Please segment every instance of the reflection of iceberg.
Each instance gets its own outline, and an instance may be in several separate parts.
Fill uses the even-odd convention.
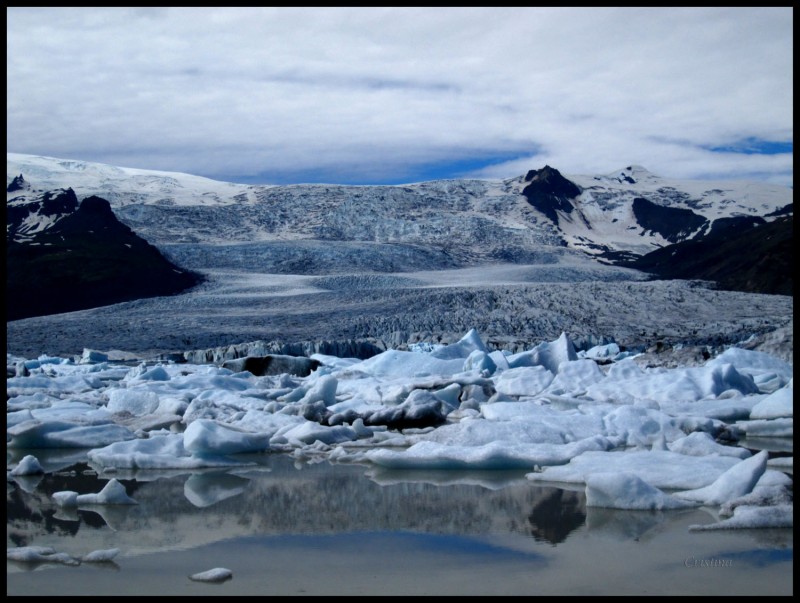
[[[181,468],[169,469],[145,469],[133,468],[113,469],[109,472],[98,467],[97,474],[99,478],[106,478],[112,476],[120,480],[135,481],[139,483],[153,482],[159,480],[176,478],[191,472],[191,470]]]
[[[382,486],[386,486],[407,483],[426,483],[439,486],[462,485],[479,486],[491,490],[499,490],[514,484],[521,484],[526,482],[525,474],[527,471],[512,470],[508,471],[464,471],[395,469],[374,466],[365,474],[373,481]]]
[[[112,531],[120,531],[128,518],[132,506],[126,505],[94,505],[80,505],[79,511],[84,512],[89,511],[99,516]],[[93,522],[85,521],[90,524]]]
[[[684,521],[689,515],[708,512],[703,508],[684,509],[664,511],[648,510],[625,510],[596,507],[586,507],[586,525],[591,532],[599,532],[621,541],[637,540],[649,533],[660,532],[667,528],[676,521]]]
[[[184,484],[184,493],[186,497],[194,506],[204,508],[226,499],[241,494],[249,483],[249,479],[226,473],[204,473],[191,475]]]
[[[93,570],[106,571],[110,571],[119,572],[121,568],[115,561],[111,560],[105,560],[101,561],[92,562],[92,566]]]
[[[55,511],[52,516],[54,520],[55,519],[61,521],[77,522],[81,520],[77,512],[77,508],[71,507],[65,507],[57,506]]]
[[[43,479],[45,475],[39,474],[34,475],[18,475],[12,477],[13,481],[17,483],[21,489],[28,493],[33,493],[36,489],[36,488]]]

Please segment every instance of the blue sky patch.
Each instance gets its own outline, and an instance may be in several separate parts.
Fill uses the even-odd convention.
[[[793,141],[786,142],[772,141],[753,138],[749,138],[730,145],[706,147],[709,151],[723,153],[736,153],[750,155],[760,154],[763,155],[771,155],[789,153],[793,153]]]
[[[384,171],[380,165],[373,169],[369,166],[361,166],[352,169],[352,177],[346,174],[346,168],[336,167],[308,170],[265,172],[254,175],[210,175],[206,176],[216,180],[246,184],[271,184],[284,185],[301,183],[307,184],[374,185],[397,185],[442,179],[461,179],[480,169],[529,156],[530,153],[508,153],[484,154],[454,160],[407,166],[390,166]],[[543,165],[531,165],[530,169],[543,167]],[[370,171],[376,175],[370,176]],[[519,173],[524,174],[526,169]]]

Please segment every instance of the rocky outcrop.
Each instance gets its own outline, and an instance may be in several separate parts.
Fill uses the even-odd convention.
[[[707,219],[686,208],[668,207],[656,204],[642,197],[638,197],[633,200],[632,210],[637,222],[645,232],[652,232],[660,235],[669,242],[674,243],[684,240],[694,235],[709,223]]]
[[[19,191],[25,190],[29,187],[22,174],[17,175],[19,176],[14,177],[7,187],[7,193],[11,193]]]
[[[23,203],[9,203],[6,210],[7,224],[7,240],[25,240],[37,233],[54,226],[59,220],[76,211],[79,205],[77,197],[72,188],[49,191],[36,200]]]
[[[523,189],[522,193],[533,207],[546,215],[554,224],[558,225],[558,217],[557,212],[571,213],[575,208],[570,201],[581,194],[581,190],[577,185],[563,177],[558,170],[547,166],[539,170],[531,170],[526,174],[525,181],[531,183]]]
[[[200,275],[183,270],[165,258],[160,251],[117,220],[107,200],[97,197],[88,197],[79,204],[73,190],[46,192],[40,199],[23,205],[16,205],[8,212],[6,313],[7,321],[97,307],[141,298],[176,294],[194,286],[203,280]],[[11,234],[18,234],[25,230],[25,235],[16,239]]]
[[[717,220],[709,234],[661,248],[625,265],[668,279],[693,279],[715,281],[719,288],[727,290],[786,295],[793,295],[793,216],[788,216],[766,223],[758,218],[731,219],[722,224]]]

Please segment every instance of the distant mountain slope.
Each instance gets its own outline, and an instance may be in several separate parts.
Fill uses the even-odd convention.
[[[22,173],[37,195],[49,190],[70,187],[80,196],[96,195],[108,200],[119,219],[155,245],[182,242],[231,244],[305,239],[434,245],[444,248],[462,247],[468,242],[480,255],[491,259],[499,245],[524,250],[536,245],[562,245],[597,256],[610,252],[623,252],[641,256],[655,249],[697,235],[705,223],[710,227],[716,219],[738,216],[771,216],[793,204],[792,189],[783,186],[741,181],[693,181],[662,178],[635,164],[607,175],[564,175],[548,166],[508,180],[443,180],[391,186],[298,185],[276,186],[224,183],[185,174],[131,169],[86,162],[7,153],[7,183]],[[661,216],[686,212],[660,212],[659,208],[691,211],[696,217],[680,227],[659,228]],[[9,199],[26,196],[26,191],[9,194]]]
[[[204,258],[213,260],[214,267],[234,268],[241,259],[288,274],[318,274],[324,265],[335,265],[337,273],[430,270],[505,263],[532,264],[580,255],[607,262],[630,262],[670,245],[701,239],[739,219],[761,220],[764,225],[793,214],[793,190],[787,187],[744,181],[690,181],[661,178],[634,164],[607,175],[563,175],[550,165],[509,180],[444,180],[389,186],[308,185],[262,186],[225,183],[185,174],[131,169],[80,161],[7,153],[8,232],[16,241],[30,236],[61,216],[57,207],[39,211],[36,218],[15,216],[16,206],[42,199],[45,192],[70,187],[81,197],[95,195],[108,200],[116,218],[171,257],[181,257],[186,267],[202,272]],[[727,254],[731,259],[746,250],[732,245]],[[694,254],[711,252],[712,244],[698,247]],[[770,291],[787,289],[785,285],[769,285]],[[743,231],[731,231],[731,236],[744,236]]]
[[[45,193],[40,199],[25,203],[17,203],[7,208],[7,257],[6,320],[11,320],[96,307],[139,298],[174,294],[200,283],[200,275],[180,269],[164,258],[160,251],[117,220],[106,200],[95,196],[88,197],[79,203],[73,190],[65,189]]]
[[[723,289],[739,291],[789,295],[793,295],[793,216],[785,216],[768,223],[761,219],[748,219],[730,222],[726,226],[714,229],[707,235],[658,249],[632,262],[622,262],[621,265],[649,272],[661,278],[676,279],[696,279],[714,281]]]

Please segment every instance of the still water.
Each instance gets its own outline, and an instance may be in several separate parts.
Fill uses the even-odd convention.
[[[135,595],[139,596],[198,595],[793,595],[793,529],[772,529],[690,532],[687,526],[714,522],[716,509],[704,508],[666,512],[622,511],[586,507],[583,488],[566,489],[529,482],[522,472],[434,472],[380,471],[370,466],[298,461],[286,455],[255,455],[247,459],[258,464],[233,470],[120,472],[99,477],[86,463],[83,451],[16,451],[9,464],[28,454],[35,454],[49,474],[7,482],[7,547],[49,546],[78,558],[94,550],[121,549],[113,561],[75,566],[7,561],[7,595]],[[94,506],[65,511],[51,497],[56,491],[99,492],[110,477],[116,477],[139,504],[130,506]],[[188,576],[219,566],[232,570],[233,578],[221,583],[195,582]]]

